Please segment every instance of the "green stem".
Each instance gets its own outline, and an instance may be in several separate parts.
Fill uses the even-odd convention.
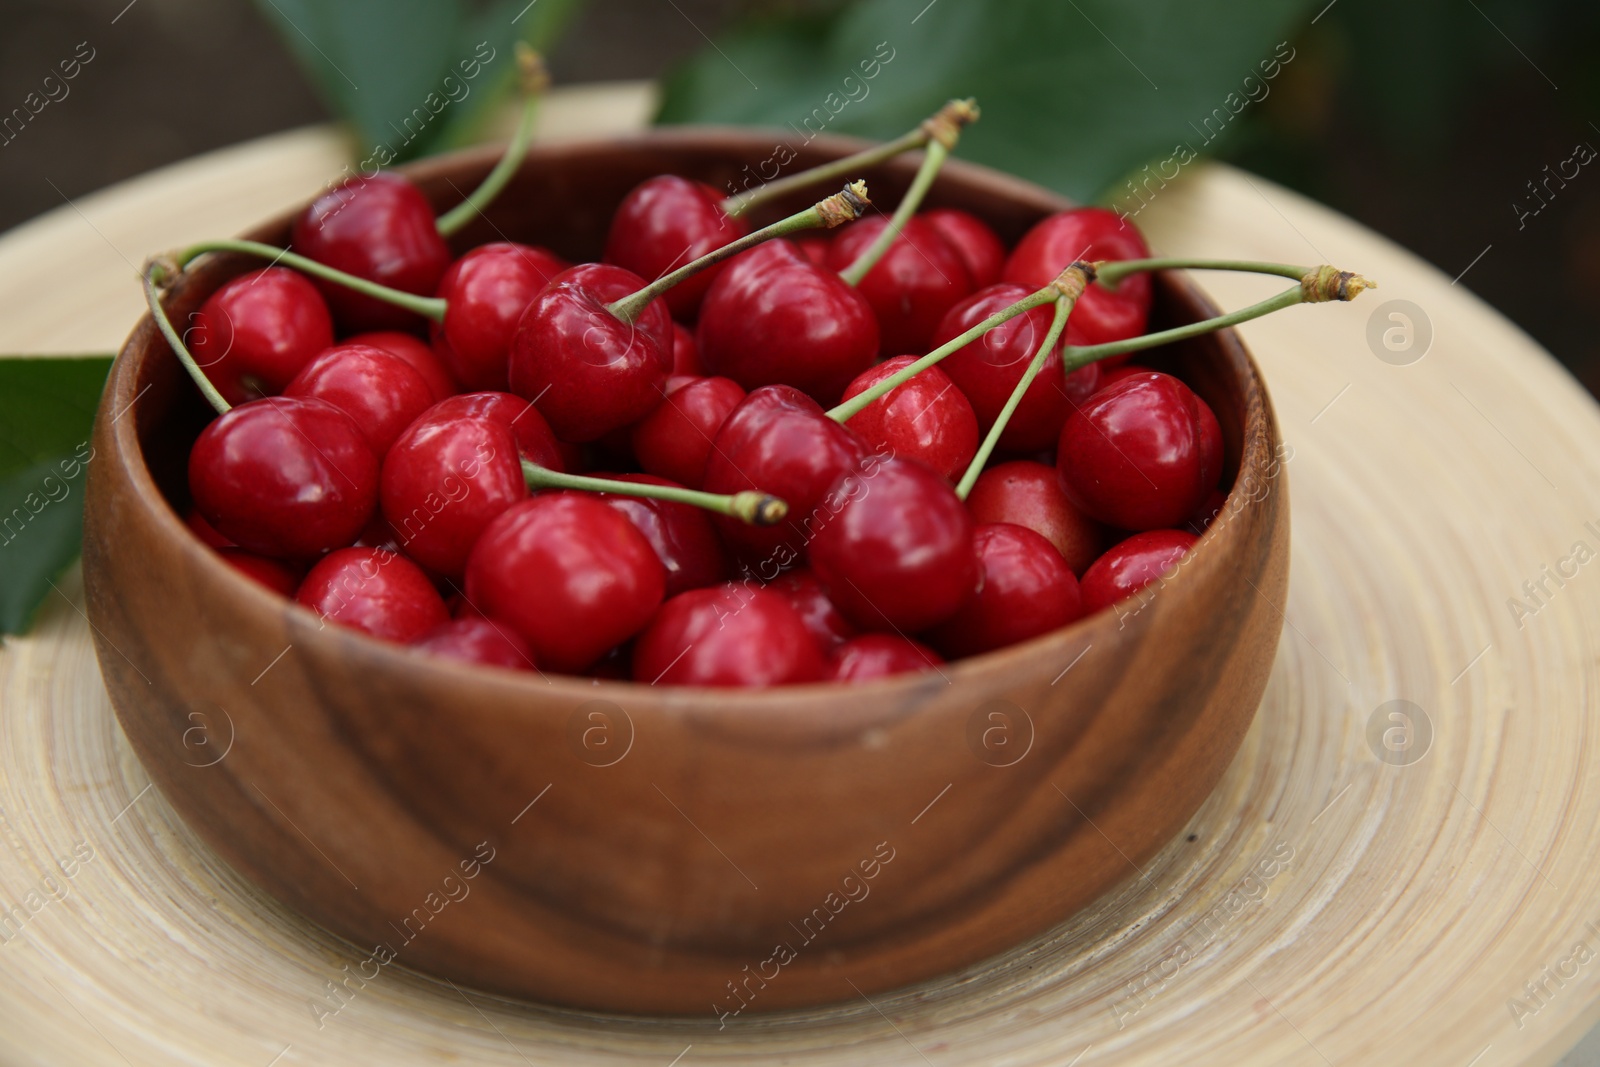
[[[827,411],[827,416],[841,423],[845,422],[875,401],[915,375],[934,365],[995,327],[1015,317],[1052,301],[1062,294],[1053,284],[1034,292],[1016,303],[988,317],[950,341],[891,375],[854,397]]]
[[[1062,349],[1064,369],[1070,373],[1090,363],[1112,356],[1139,351],[1191,338],[1239,324],[1306,301],[1306,295],[1303,287],[1298,286],[1244,309],[1199,322],[1121,341],[1092,346],[1067,346]]]
[[[856,181],[837,193],[804,210],[731,242],[665,275],[641,289],[608,305],[608,310],[624,322],[633,323],[654,299],[688,278],[758,244],[806,229],[832,228],[859,217],[871,203],[864,182]]]
[[[152,261],[147,265],[142,277],[147,301],[151,314],[159,329],[193,381],[218,414],[226,414],[232,407],[222,396],[200,367],[171,323],[161,302],[157,287],[159,274],[162,281],[166,280],[169,269],[159,262]]]
[[[439,217],[436,223],[439,234],[448,237],[460,230],[495,199],[521,165],[531,140],[539,103],[549,79],[537,54],[523,42],[518,42],[516,55],[523,87],[524,101],[519,124],[499,161],[482,182],[466,199]]]
[[[530,488],[557,488],[658,499],[695,506],[757,526],[771,526],[782,520],[788,513],[787,504],[781,499],[759,491],[749,490],[730,495],[714,494],[680,487],[630,482],[558,472],[523,460],[521,464],[525,480]]]
[[[1270,262],[1231,260],[1185,257],[1161,257],[1136,260],[1104,261],[1096,264],[1098,281],[1107,288],[1112,288],[1129,275],[1139,272],[1175,269],[1213,270],[1258,273],[1285,277],[1298,281],[1315,268]]]
[[[916,128],[893,140],[807,170],[725,198],[721,205],[728,217],[738,217],[754,207],[782,197],[801,188],[832,181],[869,169],[907,151],[923,147],[933,140],[948,136],[950,131],[976,119],[979,113],[974,100],[951,100]]]
[[[328,280],[387,303],[404,308],[437,322],[442,321],[446,310],[446,301],[439,298],[425,297],[387,287],[332,268],[292,252],[259,242],[240,240],[217,240],[195,245],[173,255],[178,267],[182,269],[200,255],[209,252],[232,252],[255,255],[292,267],[304,273]]]
[[[955,490],[958,497],[965,500],[981,473],[1024,395],[1055,349],[1076,301],[1075,297],[1063,295],[1057,297],[1053,322],[1044,340],[1001,410]]]
[[[939,140],[934,140],[927,147],[925,156],[910,187],[887,225],[868,248],[848,267],[839,275],[850,287],[858,286],[862,280],[881,259],[900,236],[904,226],[918,208],[950,153],[950,147]]]

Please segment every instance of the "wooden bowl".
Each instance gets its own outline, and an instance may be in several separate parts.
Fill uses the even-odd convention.
[[[905,985],[986,957],[1059,922],[1126,878],[1185,825],[1229,764],[1261,698],[1279,634],[1287,585],[1288,513],[1274,418],[1256,368],[1231,331],[1164,352],[1215,409],[1227,440],[1230,504],[1173,578],[1134,610],[1106,612],[1016,647],[950,664],[941,672],[853,687],[814,685],[753,692],[667,688],[467,668],[334,627],[236,574],[183,525],[185,454],[209,413],[147,316],[114,365],[97,420],[87,494],[84,574],[100,665],[118,717],[136,752],[169,802],[225,860],[276,898],[351,942],[343,982],[351,991],[395,963],[490,991],[585,1008],[648,1013],[729,1013],[824,1003]],[[773,153],[761,133],[683,130],[599,143],[536,148],[489,215],[460,235],[459,246],[507,238],[543,243],[574,259],[597,256],[613,206],[642,178],[671,171],[723,186]],[[1046,191],[973,165],[950,165],[929,200],[982,215],[1009,241],[1065,202]],[[408,171],[438,206],[453,203],[488,170],[492,152],[435,159]],[[169,298],[180,324],[221,283],[260,262],[220,255],[197,265]],[[1184,323],[1216,312],[1181,276],[1157,277],[1156,324]],[[913,169],[907,160],[865,174],[880,203],[896,203]],[[853,152],[858,142],[817,137],[790,168]],[[249,236],[281,245],[290,224],[280,217]]]

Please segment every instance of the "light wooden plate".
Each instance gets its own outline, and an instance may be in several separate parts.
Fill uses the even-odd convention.
[[[118,730],[100,684],[77,584],[67,581],[36,632],[0,655],[0,909],[0,1061],[29,1063],[267,1065],[273,1063],[684,1064],[779,1058],[794,1064],[1342,1063],[1551,1064],[1600,1016],[1600,756],[1590,703],[1600,677],[1600,563],[1576,565],[1575,544],[1600,554],[1600,410],[1531,340],[1439,272],[1350,222],[1273,185],[1222,167],[1207,167],[1163,191],[1139,220],[1163,252],[1330,262],[1376,277],[1383,287],[1354,304],[1297,309],[1242,329],[1266,374],[1293,457],[1294,558],[1286,632],[1264,704],[1239,758],[1187,833],[1088,913],[1005,956],[921,987],[826,1010],[715,1021],[626,1020],[510,1003],[387,967],[330,1017],[312,1007],[368,954],[309,927],[224,868],[154,792]],[[233,231],[310,194],[339,168],[337,141],[312,130],[241,146],[85,199],[0,239],[0,351],[112,350],[140,307],[131,269],[146,253]],[[1392,300],[1432,337],[1426,356],[1384,349]],[[1271,291],[1272,281],[1220,275],[1201,279],[1220,303],[1233,308]],[[196,723],[194,763],[215,759],[228,739],[225,723]],[[590,135],[635,122],[640,98],[632,114],[583,121]],[[1508,597],[1538,608],[1513,618]],[[1525,580],[1549,590],[1526,602]]]

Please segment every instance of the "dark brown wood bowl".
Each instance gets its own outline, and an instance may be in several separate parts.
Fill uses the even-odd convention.
[[[811,685],[756,692],[671,688],[467,668],[331,626],[234,572],[183,525],[185,454],[209,413],[147,316],[119,354],[99,412],[87,493],[84,574],[100,665],[121,725],[161,792],[215,850],[270,894],[352,943],[350,973],[367,976],[392,962],[500,993],[587,1008],[654,1014],[752,1011],[836,1001],[915,982],[991,955],[1059,922],[1126,878],[1184,826],[1221,777],[1256,711],[1278,640],[1287,588],[1289,513],[1277,457],[1279,433],[1257,369],[1232,331],[1171,347],[1162,354],[1213,406],[1226,436],[1230,505],[1173,578],[1134,610],[1108,611],[1022,645],[950,664],[941,672],[853,687]],[[458,236],[459,248],[506,237],[545,244],[574,259],[598,256],[613,207],[642,178],[669,171],[724,185],[773,153],[763,133],[685,129],[605,142],[536,148],[489,214]],[[929,203],[971,210],[1013,241],[1036,219],[1069,205],[1044,189],[958,162],[940,177]],[[433,159],[407,171],[439,207],[456,202],[494,163],[492,151]],[[195,266],[169,298],[179,323],[227,279],[261,262],[215,255]],[[1182,276],[1156,278],[1157,325],[1194,321],[1216,311]],[[879,203],[893,205],[910,181],[910,160],[865,174]],[[860,143],[821,136],[802,149],[792,170],[851,152]],[[248,235],[282,245],[290,225],[283,216]]]

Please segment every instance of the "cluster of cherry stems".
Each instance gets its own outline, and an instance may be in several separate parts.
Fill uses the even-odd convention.
[[[453,255],[445,238],[475,218],[520,164],[533,108],[501,163],[467,201],[438,219],[416,185],[398,174],[363,175],[320,196],[294,221],[291,252],[243,241],[211,242],[151,263],[145,278],[157,324],[219,414],[192,445],[189,525],[236,568],[336,623],[469,662],[670,684],[749,686],[886,677],[1031,639],[1138,592],[1178,562],[1222,505],[1223,439],[1213,410],[1179,378],[1127,362],[1132,353],[1301,302],[1351,298],[1370,282],[1326,268],[1151,259],[1139,232],[1115,213],[1087,207],[1044,218],[1009,251],[986,223],[961,209],[916,210],[975,106],[957,100],[898,141],[734,198],[672,174],[650,178],[628,193],[613,217],[602,262],[571,265],[547,248],[501,241]],[[1147,335],[1151,269],[1182,265],[1266,271],[1302,284],[1253,308],[1193,326]],[[926,149],[920,170],[892,219],[873,213],[861,182],[754,233],[745,214],[808,183],[835,180],[914,147]],[[226,251],[256,253],[276,262],[228,281],[176,332],[158,298],[197,255]],[[785,236],[848,223],[836,236]]]

